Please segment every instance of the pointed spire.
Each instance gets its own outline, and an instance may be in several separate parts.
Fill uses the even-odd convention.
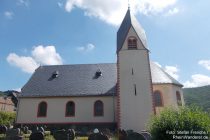
[[[118,52],[121,48],[124,42],[128,32],[131,27],[133,27],[133,28],[137,34],[137,35],[144,46],[146,48],[147,48],[146,35],[144,30],[141,26],[137,19],[135,17],[130,11],[130,9],[128,9],[124,18],[117,33],[117,54]]]
[[[128,0],[128,10],[130,10],[130,0]]]

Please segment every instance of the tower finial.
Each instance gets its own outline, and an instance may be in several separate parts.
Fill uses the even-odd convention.
[[[128,0],[128,10],[130,10],[130,0]]]

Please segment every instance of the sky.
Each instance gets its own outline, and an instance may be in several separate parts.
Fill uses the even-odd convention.
[[[0,0],[0,91],[13,90],[20,90],[30,78],[37,67],[41,65],[81,64],[104,63],[116,63],[116,34],[119,27],[128,8],[128,0],[108,0],[104,1],[98,0],[22,0]],[[210,85],[210,7],[209,9],[210,1],[206,0],[199,1],[195,0],[181,1],[183,0],[130,0],[129,4],[131,11],[136,17],[146,32],[148,47],[150,51],[150,60],[156,63],[172,76],[179,81],[186,87],[197,87],[206,85]]]

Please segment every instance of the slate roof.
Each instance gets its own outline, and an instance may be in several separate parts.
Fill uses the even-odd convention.
[[[20,96],[87,96],[102,95],[106,96],[107,95],[111,95],[115,94],[116,89],[116,81],[117,77],[116,68],[116,64],[78,64],[76,65],[64,65],[44,66],[40,66],[35,72],[32,76],[31,78],[22,89],[22,95]],[[95,74],[98,69],[102,72],[102,76],[98,77],[97,78]],[[56,72],[54,71],[58,71],[58,77],[53,78],[52,75]]]
[[[22,93],[21,96],[26,97],[52,96],[101,96],[99,95],[108,96],[112,96],[116,94],[117,70],[116,64],[112,63],[106,64],[88,64],[66,65],[42,66],[37,69],[30,79],[22,89]],[[170,83],[175,84],[181,86],[181,84],[165,72],[159,67],[154,63],[151,62],[151,68],[152,80],[153,84],[163,84]],[[96,77],[95,73],[100,69],[102,76]],[[54,73],[58,73],[58,77],[52,77],[52,74],[56,74]]]
[[[150,62],[151,71],[152,81],[153,84],[174,84],[180,86],[184,86],[180,83],[175,79],[163,70],[163,69],[153,62]]]
[[[130,28],[133,27],[136,32],[138,36],[145,48],[147,48],[147,44],[146,35],[144,30],[137,20],[133,14],[132,15],[129,9],[128,9],[126,14],[123,20],[117,33],[117,53],[120,50],[125,40],[127,34]]]

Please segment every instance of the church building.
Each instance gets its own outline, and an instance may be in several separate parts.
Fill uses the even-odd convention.
[[[116,63],[85,64],[67,65],[59,65],[41,66],[37,68],[29,80],[22,89],[18,104],[16,123],[23,125],[44,125],[65,125],[77,127],[82,126],[97,128],[105,127],[106,128],[119,128],[127,130],[132,130],[139,132],[146,129],[146,125],[152,114],[159,114],[163,107],[177,107],[184,104],[182,89],[182,85],[176,80],[168,74],[160,67],[155,63],[150,61],[145,32],[137,20],[128,9],[126,14],[117,33],[117,44],[116,49],[117,59]]]

